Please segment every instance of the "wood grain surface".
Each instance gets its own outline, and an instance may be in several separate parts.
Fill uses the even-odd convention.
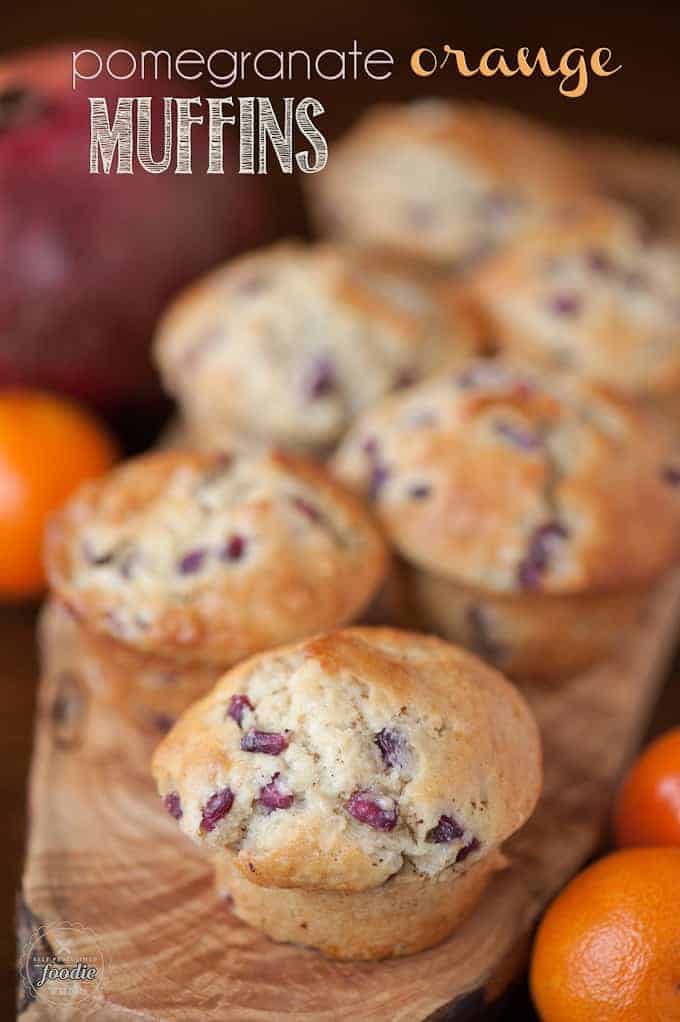
[[[157,1022],[194,1022],[287,1019],[296,1022],[325,1022],[342,1017],[399,1022],[470,1018],[501,991],[521,965],[532,925],[547,900],[598,846],[606,823],[612,791],[624,762],[638,741],[661,681],[680,612],[680,575],[662,586],[616,659],[554,691],[536,690],[529,694],[542,728],[546,770],[545,792],[533,819],[507,846],[511,866],[496,877],[470,919],[443,945],[398,961],[367,964],[330,962],[310,950],[275,944],[236,919],[214,893],[211,869],[163,811],[147,774],[148,744],[86,694],[68,650],[52,651],[41,688],[30,793],[31,825],[23,887],[23,924],[26,932],[45,922],[69,920],[93,931],[105,961],[103,983],[91,1000],[55,1007],[29,989],[22,1001],[21,1020],[114,1020],[132,1017]]]

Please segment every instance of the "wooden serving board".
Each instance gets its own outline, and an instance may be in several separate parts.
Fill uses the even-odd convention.
[[[543,729],[546,774],[545,792],[535,816],[506,847],[510,866],[496,877],[474,914],[447,942],[433,949],[405,959],[373,964],[334,963],[311,951],[272,942],[236,919],[214,893],[211,869],[162,809],[145,769],[149,751],[106,708],[88,699],[78,683],[76,663],[65,674],[63,662],[49,665],[41,689],[30,791],[30,830],[21,915],[23,941],[40,925],[67,921],[94,933],[103,964],[95,991],[87,999],[56,1006],[39,991],[23,990],[20,1002],[21,1021],[75,1019],[81,1022],[133,1019],[160,1022],[272,1022],[328,1022],[340,1018],[402,1022],[471,1019],[503,990],[524,963],[532,926],[547,901],[597,848],[607,823],[610,799],[622,768],[638,742],[664,672],[680,616],[680,579],[678,575],[660,587],[618,658],[556,690],[529,694]]]

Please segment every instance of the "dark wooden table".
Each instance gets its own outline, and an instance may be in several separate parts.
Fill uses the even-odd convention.
[[[5,840],[0,849],[2,904],[6,925],[2,934],[2,972],[0,1018],[12,1018],[14,1010],[15,980],[14,900],[20,882],[26,819],[25,793],[31,751],[33,714],[37,684],[37,669],[34,633],[36,610],[29,606],[0,610],[0,648],[3,662],[4,690],[0,713],[0,740],[3,744],[2,767],[2,801],[6,823]],[[651,722],[650,734],[654,734],[680,723],[680,657],[669,672],[669,679]],[[521,987],[508,996],[494,1014],[496,1018],[507,1019],[513,1022],[531,1022],[535,1017],[531,1011],[526,990]]]

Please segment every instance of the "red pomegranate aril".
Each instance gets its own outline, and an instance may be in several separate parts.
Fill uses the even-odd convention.
[[[207,553],[206,548],[200,548],[189,552],[183,556],[178,565],[179,572],[184,575],[189,575],[200,571],[203,566]]]
[[[221,820],[228,814],[232,807],[234,799],[234,795],[230,788],[226,787],[212,795],[205,804],[203,811],[201,823],[202,829],[207,832],[211,832],[220,820]]]
[[[460,849],[454,862],[459,863],[463,861],[472,853],[478,850],[480,846],[479,840],[475,837],[473,837],[468,844],[467,844]]]
[[[315,359],[311,366],[304,384],[304,390],[306,398],[311,401],[329,396],[335,391],[337,383],[335,369],[331,360],[327,356],[323,355]]]
[[[347,805],[347,812],[358,821],[378,830],[389,832],[396,826],[398,813],[396,803],[387,797],[367,791],[357,791],[351,797]]]
[[[426,842],[438,844],[447,843],[462,837],[464,833],[464,828],[452,816],[442,815],[435,827],[428,831],[426,838]]]
[[[388,481],[390,474],[389,470],[384,464],[375,464],[371,472],[369,483],[369,500],[374,501],[378,498],[385,485]]]
[[[381,491],[388,480],[390,475],[390,471],[382,459],[379,446],[375,437],[366,437],[361,445],[362,451],[369,463],[368,494],[369,500],[373,501],[377,499]]]
[[[254,752],[269,755],[278,755],[285,750],[289,742],[289,737],[285,734],[273,732],[267,732],[251,729],[243,737],[241,741],[241,750],[249,752]]]
[[[582,300],[579,295],[572,293],[562,293],[554,296],[549,303],[550,310],[556,315],[570,317],[578,315],[582,308]]]
[[[253,710],[252,704],[247,696],[243,694],[233,694],[230,699],[227,711],[227,715],[235,721],[241,727],[244,712],[246,709]]]
[[[665,466],[662,470],[662,480],[669,485],[675,487],[680,486],[680,468],[675,466]]]
[[[593,248],[587,252],[586,257],[587,264],[590,269],[598,273],[605,273],[610,272],[613,268],[612,260],[607,252],[602,249]]]
[[[412,368],[405,368],[398,373],[393,384],[393,390],[401,390],[414,385],[418,380],[418,374],[416,370]]]
[[[235,534],[228,539],[225,544],[220,555],[223,561],[231,562],[240,560],[244,555],[246,551],[246,540],[241,535]]]
[[[540,449],[543,445],[542,439],[539,435],[528,428],[504,420],[500,420],[495,423],[495,432],[502,437],[515,447],[525,451],[534,451]]]
[[[280,779],[280,775],[277,771],[273,776],[270,782],[261,788],[259,796],[259,802],[266,807],[272,810],[285,810],[290,808],[294,801],[294,796]]]
[[[416,500],[422,500],[426,499],[431,495],[432,489],[430,485],[425,483],[415,484],[409,488],[408,493],[409,498]]]
[[[563,542],[569,538],[569,533],[565,526],[558,521],[551,521],[534,530],[530,538],[527,554],[518,567],[518,577],[521,587],[526,590],[535,590],[541,587],[543,576],[550,568],[555,555]]]
[[[163,804],[166,810],[174,819],[178,820],[182,817],[183,813],[179,794],[176,792],[170,792],[163,797]]]
[[[176,722],[176,719],[166,714],[158,713],[153,715],[152,719],[155,729],[162,734],[167,734],[172,728]]]
[[[409,751],[409,744],[402,732],[393,729],[385,728],[375,735],[375,742],[380,750],[384,763],[389,767],[403,767],[406,763]]]

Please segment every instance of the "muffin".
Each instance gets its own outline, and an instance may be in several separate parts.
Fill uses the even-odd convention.
[[[626,591],[545,596],[541,593],[501,594],[486,591],[410,566],[407,576],[410,598],[411,621],[419,627],[459,642],[491,664],[500,666],[508,677],[540,683],[561,681],[579,674],[607,656],[620,636],[625,636],[636,623],[643,608],[647,591],[641,587]]]
[[[444,939],[473,907],[490,875],[502,866],[500,846],[532,814],[541,786],[540,747],[536,725],[527,704],[503,677],[473,656],[438,639],[390,629],[354,628],[323,635],[254,657],[226,674],[209,695],[190,708],[156,750],[151,767],[165,806],[184,832],[215,859],[219,890],[232,896],[235,914],[277,939],[310,945],[333,957],[370,959],[410,954]]]
[[[223,671],[211,663],[179,663],[170,656],[141,653],[123,643],[95,632],[84,624],[61,600],[53,596],[46,601],[41,613],[39,646],[43,676],[59,678],[67,674],[78,686],[83,699],[90,697],[107,710],[109,718],[124,723],[126,740],[131,736],[130,728],[142,742],[146,766],[150,749],[167,733],[186,707],[210,690]]]
[[[606,656],[634,616],[651,585],[678,559],[680,535],[680,472],[667,431],[648,413],[629,402],[579,378],[556,376],[505,361],[476,361],[388,399],[359,418],[333,460],[337,476],[371,501],[388,536],[411,570],[411,589],[424,625],[468,645],[516,676],[555,681]]]
[[[82,487],[49,525],[45,560],[53,592],[70,610],[82,632],[79,641],[83,656],[103,663],[101,687],[127,706],[139,705],[145,715],[174,716],[214,683],[220,672],[254,652],[350,621],[369,603],[383,580],[387,559],[384,541],[361,504],[320,468],[297,457],[271,452],[231,458],[225,454],[167,451],[141,457]]]
[[[456,291],[444,298],[435,282],[383,256],[333,247],[288,242],[239,258],[203,278],[175,301],[159,326],[154,352],[167,390],[176,398],[195,442],[201,446],[254,446],[272,443],[291,450],[323,455],[342,435],[356,413],[393,389],[400,388],[451,363],[457,356],[477,350],[479,328]]]
[[[476,274],[470,285],[480,302],[492,334],[502,353],[556,370],[571,372],[658,404],[662,409],[673,407],[680,421],[680,248],[667,244],[655,244],[644,238],[629,217],[605,206],[595,215],[565,223],[549,231],[542,230],[505,249]]]
[[[307,182],[311,211],[322,233],[361,244],[384,246],[392,250],[458,268],[464,267],[548,217],[570,216],[571,202],[590,192],[590,175],[570,145],[522,115],[491,107],[440,100],[396,105],[379,105],[371,108],[336,146],[326,169]]]

